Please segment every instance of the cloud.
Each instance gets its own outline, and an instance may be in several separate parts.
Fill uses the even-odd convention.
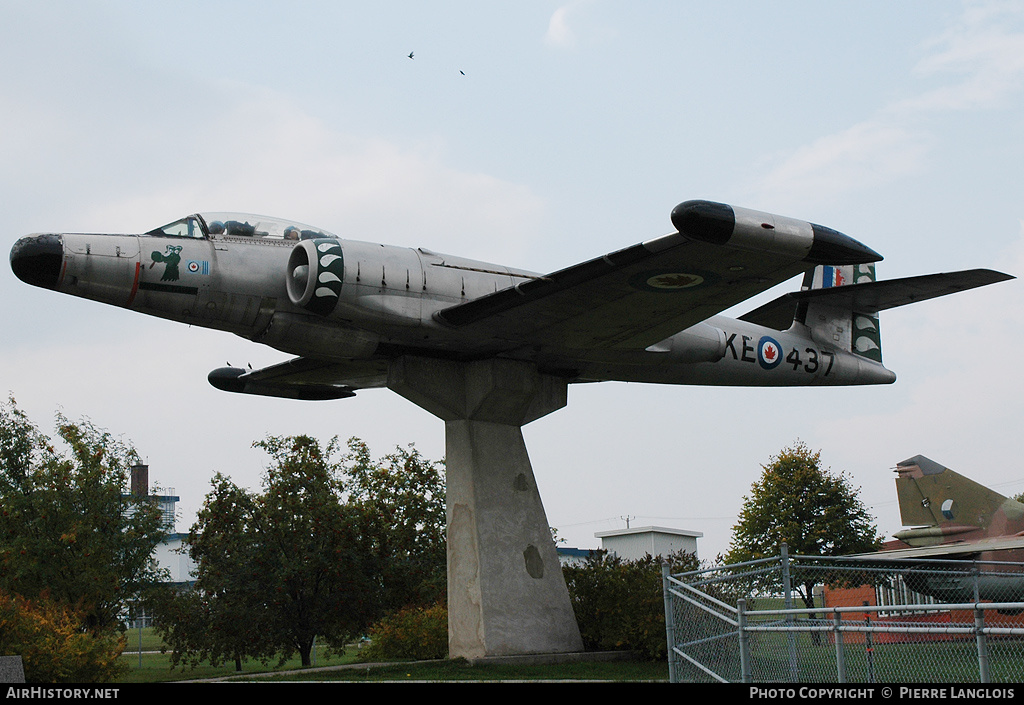
[[[806,199],[811,193],[816,201],[827,201],[868,184],[878,185],[923,169],[930,145],[929,138],[899,125],[878,121],[864,121],[840,132],[822,137],[777,159],[767,157],[755,171],[762,173],[755,188],[759,199],[783,207],[796,193]]]
[[[362,138],[339,132],[274,92],[246,86],[218,87],[225,108],[211,113],[209,120],[195,125],[190,135],[179,135],[173,124],[150,126],[161,138],[140,139],[140,149],[156,142],[175,154],[173,168],[139,170],[135,182],[85,207],[84,223],[124,223],[120,230],[152,227],[192,212],[206,210],[250,212],[293,219],[324,228],[346,238],[429,248],[499,261],[522,260],[539,234],[546,203],[528,188],[484,173],[462,170],[447,163],[445,145],[439,141],[404,146],[384,138]]]
[[[873,116],[836,133],[825,135],[783,154],[763,159],[750,189],[759,201],[784,204],[796,193],[805,201],[828,202],[860,190],[879,187],[926,169],[935,142],[928,129],[928,120],[947,111],[998,107],[1006,97],[1019,91],[1024,81],[1024,9],[1017,4],[995,2],[967,3],[962,14],[942,33],[924,45],[926,53],[913,70],[922,80],[932,79],[946,82],[881,107]]]
[[[569,16],[573,9],[578,3],[575,3],[557,8],[550,18],[547,32],[544,39],[547,45],[557,47],[570,47],[575,45],[576,41],[575,35],[569,25]]]
[[[550,19],[544,41],[548,46],[563,49],[569,49],[577,46],[581,37],[588,42],[600,42],[616,35],[615,29],[601,23],[595,23],[588,13],[583,12],[583,8],[588,5],[593,5],[592,0],[575,0],[556,9]]]
[[[1019,90],[1024,79],[1024,31],[1020,30],[1024,17],[1024,8],[1019,3],[985,2],[968,4],[963,14],[953,26],[926,45],[932,51],[918,63],[914,72],[923,77],[954,75],[964,77],[960,81],[928,91],[896,106],[902,110],[924,111],[969,109],[996,106],[1002,98]]]

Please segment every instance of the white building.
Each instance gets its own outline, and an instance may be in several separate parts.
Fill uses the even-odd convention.
[[[131,468],[131,494],[138,496],[147,496],[157,501],[161,510],[164,528],[168,533],[164,539],[154,550],[154,558],[160,567],[169,570],[171,583],[189,583],[193,581],[195,564],[187,552],[180,549],[188,534],[175,533],[176,503],[181,499],[174,494],[173,488],[154,488],[160,493],[149,495],[148,465],[136,465]]]
[[[194,573],[195,565],[187,551],[181,550],[183,541],[187,538],[187,534],[171,533],[155,548],[154,557],[160,567],[169,570],[171,583],[189,583],[195,580]]]
[[[703,533],[699,532],[652,526],[629,528],[595,533],[595,537],[601,539],[603,548],[625,560],[640,560],[646,555],[666,557],[673,553],[682,551],[697,555],[697,539],[702,537]]]

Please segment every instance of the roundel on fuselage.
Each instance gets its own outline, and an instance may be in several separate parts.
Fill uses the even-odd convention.
[[[344,261],[342,249],[338,240],[327,238],[302,241],[294,247],[288,261],[286,282],[289,299],[294,304],[319,315],[328,315],[335,307],[340,297],[344,274]]]

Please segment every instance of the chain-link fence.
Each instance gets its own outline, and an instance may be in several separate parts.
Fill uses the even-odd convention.
[[[790,557],[784,552],[773,558],[674,575],[664,574],[666,620],[670,677],[673,682],[819,682],[838,683],[953,682],[1021,682],[1024,675],[1024,564],[966,561],[920,561],[915,564],[845,558]]]

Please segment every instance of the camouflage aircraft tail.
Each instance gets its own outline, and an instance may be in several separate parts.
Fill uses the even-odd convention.
[[[965,477],[923,456],[919,455],[897,464],[897,491],[903,527],[910,527],[894,535],[912,546],[926,546],[971,538],[1013,535],[1024,529],[1024,505]]]

